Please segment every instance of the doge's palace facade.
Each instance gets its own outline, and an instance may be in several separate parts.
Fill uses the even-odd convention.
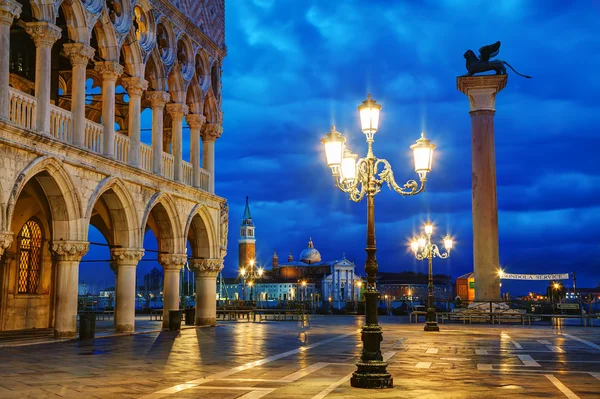
[[[143,236],[150,229],[158,240],[158,261],[164,269],[164,326],[168,325],[168,310],[179,308],[179,270],[188,261],[197,278],[196,325],[214,325],[216,313],[216,275],[222,269],[226,248],[228,210],[226,200],[214,194],[215,143],[222,133],[221,90],[221,64],[227,50],[224,41],[224,0],[0,0],[0,330],[54,328],[56,337],[71,337],[76,335],[79,262],[89,249],[88,230],[91,224],[103,234],[111,249],[111,265],[116,277],[116,331],[134,331],[137,264],[144,254]],[[141,142],[141,114],[151,114],[151,143]],[[190,162],[183,160],[184,140],[189,140]]]

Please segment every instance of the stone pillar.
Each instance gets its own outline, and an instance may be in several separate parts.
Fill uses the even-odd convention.
[[[102,114],[103,136],[103,154],[109,158],[114,158],[115,142],[115,132],[114,128],[115,120],[115,85],[118,78],[123,72],[124,68],[118,62],[105,61],[95,63],[95,69],[102,77]]]
[[[54,44],[61,36],[61,29],[49,22],[30,22],[25,24],[25,30],[30,35],[36,46],[35,94],[37,100],[36,105],[36,115],[35,119],[36,125],[36,130],[43,133],[49,134],[50,130],[50,120],[51,64],[51,51]]]
[[[174,180],[180,182],[183,180],[182,167],[182,127],[183,117],[187,115],[189,110],[188,105],[177,103],[167,104],[167,111],[171,117],[172,123],[173,156],[174,158]]]
[[[219,273],[223,268],[223,259],[194,259],[190,261],[190,269],[194,272],[196,281],[196,302],[195,325],[200,326],[216,326],[216,292],[217,283],[216,279]]]
[[[153,174],[162,175],[162,167],[163,161],[162,157],[163,149],[163,139],[164,109],[165,105],[170,101],[170,96],[167,92],[161,91],[146,92],[146,98],[151,103],[152,111],[152,135],[153,157]]]
[[[115,290],[114,299],[113,297],[114,305],[113,323],[116,327],[117,313],[117,306],[116,308],[117,299],[116,290],[118,286],[118,263],[114,260],[109,261],[109,266],[115,275],[115,285],[114,283]]]
[[[488,76],[462,77],[457,78],[457,89],[467,95],[470,103],[470,109],[472,133],[472,206],[473,228],[473,246],[475,285],[475,301],[500,300],[500,292],[498,270],[500,266],[499,257],[497,197],[496,192],[496,170],[494,136],[495,96],[505,87],[507,80],[507,75],[490,75]]]
[[[112,248],[111,253],[112,261],[117,264],[118,272],[118,277],[116,280],[115,294],[116,298],[115,309],[115,323],[117,332],[130,332],[134,331],[135,319],[135,303],[137,294],[136,289],[136,268],[140,259],[144,256],[144,249],[118,248]]]
[[[4,231],[0,232],[0,262],[1,260],[5,250],[11,246],[13,241],[13,233],[10,231]]]
[[[17,1],[9,0],[0,0],[0,47],[5,52],[3,57],[0,57],[0,119],[9,120],[10,108],[9,83],[10,67],[9,63],[10,43],[10,28],[14,19],[19,18],[21,11],[21,6]]]
[[[163,303],[163,328],[168,328],[169,322],[169,310],[179,310],[179,290],[180,286],[179,281],[180,275],[180,271],[187,259],[187,254],[161,254],[159,257],[159,262],[163,268],[164,272]]]
[[[215,140],[220,137],[222,133],[222,128],[221,124],[215,123],[208,123],[204,125],[202,132],[203,148],[203,167],[209,174],[208,192],[214,193],[215,189],[214,189],[215,157]]]
[[[206,119],[202,114],[189,114],[186,119],[190,129],[190,160],[193,167],[193,179],[192,183],[194,187],[199,188],[200,186],[200,137],[202,125],[205,123]]]
[[[87,253],[89,246],[89,242],[79,241],[56,241],[52,243],[52,252],[55,254],[57,263],[55,313],[54,335],[58,338],[71,337],[75,337],[77,329],[78,285],[78,280],[79,264],[82,257]]]
[[[86,84],[86,71],[89,60],[93,58],[95,50],[91,47],[82,43],[68,43],[64,45],[64,54],[70,59],[72,66],[71,108],[72,118],[72,143],[77,146],[83,148],[85,147],[85,127],[86,121],[85,112],[86,100],[85,96]]]
[[[131,77],[129,78],[123,78],[122,81],[123,87],[127,90],[129,97],[128,120],[128,129],[130,142],[129,151],[129,164],[136,167],[140,167],[141,136],[140,138],[141,116],[141,96],[148,86],[148,82],[142,78],[136,77]]]

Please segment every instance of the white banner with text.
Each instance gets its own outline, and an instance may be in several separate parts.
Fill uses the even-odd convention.
[[[500,279],[521,280],[536,280],[540,281],[545,280],[566,280],[570,278],[569,273],[553,274],[523,274],[503,273]]]

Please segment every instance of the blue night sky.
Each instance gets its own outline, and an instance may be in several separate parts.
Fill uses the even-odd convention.
[[[495,123],[501,266],[508,272],[523,273],[577,272],[578,287],[595,286],[600,282],[600,263],[595,255],[600,251],[600,170],[596,156],[600,144],[597,103],[600,81],[592,78],[600,69],[600,35],[595,28],[600,14],[600,3],[592,1],[406,1],[230,0],[226,2],[226,40],[229,51],[223,65],[224,132],[216,146],[216,192],[230,203],[229,245],[225,273],[231,276],[237,272],[237,242],[245,198],[248,194],[256,230],[258,263],[270,265],[273,249],[285,260],[291,249],[296,259],[311,237],[325,260],[345,257],[356,262],[358,272],[364,274],[366,223],[366,201],[356,204],[334,187],[320,141],[332,123],[345,135],[352,150],[364,157],[367,147],[359,127],[357,107],[369,92],[383,106],[380,129],[375,138],[375,155],[391,162],[398,184],[415,178],[409,147],[423,130],[437,147],[426,193],[405,199],[384,187],[376,199],[377,258],[382,271],[426,271],[426,264],[414,261],[406,243],[427,219],[435,222],[438,242],[447,231],[456,238],[456,249],[449,260],[434,262],[434,272],[458,276],[472,270],[471,181],[471,132],[468,99],[456,89],[456,76],[466,73],[463,52],[500,40],[502,44],[498,58],[507,61],[520,72],[534,77],[529,81],[510,72],[507,86],[497,97]],[[545,287],[506,281],[502,290],[520,293]],[[139,277],[153,266],[147,261],[138,270]]]

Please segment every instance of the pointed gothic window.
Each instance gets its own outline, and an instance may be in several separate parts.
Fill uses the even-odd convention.
[[[29,220],[22,228],[18,236],[19,271],[18,274],[18,294],[36,294],[38,289],[40,278],[41,250],[42,238],[41,229],[38,223],[33,220]]]

